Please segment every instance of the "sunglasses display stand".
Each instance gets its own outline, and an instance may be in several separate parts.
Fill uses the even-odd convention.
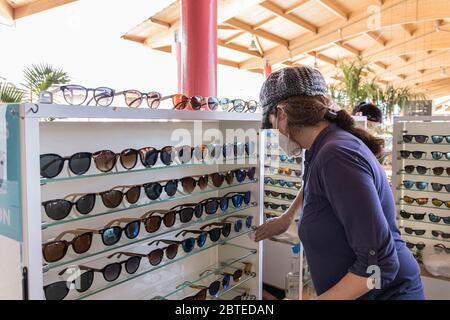
[[[445,239],[433,236],[433,230],[450,234],[450,224],[445,224],[442,219],[437,223],[430,220],[430,214],[440,217],[450,217],[450,210],[444,202],[441,207],[435,206],[432,200],[437,199],[444,201],[450,201],[450,193],[444,188],[440,191],[434,191],[432,183],[445,185],[450,184],[450,178],[445,169],[450,167],[450,160],[446,159],[445,155],[439,160],[433,158],[432,152],[450,152],[450,144],[444,139],[442,143],[434,143],[431,136],[450,135],[450,119],[446,117],[400,117],[394,118],[393,167],[393,189],[398,211],[398,222],[403,238],[410,246],[414,245],[412,249],[419,262],[429,254],[435,254],[434,245],[441,244],[450,249],[450,239]],[[433,277],[421,263],[423,281],[426,295],[428,299],[450,299],[450,278]],[[407,159],[401,151],[421,151],[420,156],[416,153],[417,158],[411,154]],[[404,141],[404,135],[418,136],[419,142],[414,138],[409,142]],[[443,175],[436,175],[432,168],[444,168]],[[405,201],[405,196],[415,199],[412,204]],[[419,166],[421,172],[416,171]],[[439,254],[446,256],[445,252]],[[405,171],[406,166],[409,172]]]
[[[277,138],[275,134],[268,131],[262,134],[265,140],[263,143],[266,147],[263,155],[264,159],[264,176],[266,181],[264,187],[264,201],[266,204],[288,206],[293,202],[293,196],[297,195],[302,182],[303,166],[303,157],[299,157],[302,161],[297,161],[296,158],[289,158],[281,150],[276,142]],[[263,283],[284,291],[285,287],[286,276],[291,267],[292,253],[291,247],[295,244],[299,243],[297,219],[285,234],[264,242],[264,268]],[[285,208],[274,209],[270,207],[264,207],[264,216],[265,220],[282,215]],[[303,278],[303,271],[305,262],[302,246],[300,256],[301,257],[300,270],[300,299],[302,298]],[[278,183],[271,184],[271,182],[282,182]]]
[[[207,299],[231,299],[244,291],[247,295],[262,299],[262,243],[255,243],[251,237],[253,230],[245,225],[246,217],[251,216],[253,227],[263,222],[263,185],[264,175],[260,161],[261,149],[256,149],[254,154],[228,158],[196,160],[184,164],[177,162],[167,166],[162,163],[160,157],[153,168],[144,168],[139,161],[137,167],[126,171],[119,162],[111,172],[103,173],[97,170],[93,160],[89,171],[76,177],[69,169],[67,160],[60,175],[52,179],[40,178],[40,155],[52,153],[67,157],[79,152],[93,153],[104,149],[118,153],[128,148],[139,149],[150,146],[160,149],[166,146],[188,145],[193,146],[214,143],[220,144],[244,140],[259,146],[261,114],[243,114],[214,112],[137,109],[124,108],[25,104],[16,106],[15,116],[20,120],[20,159],[15,160],[21,164],[23,239],[21,244],[22,266],[28,269],[25,288],[30,299],[45,299],[43,287],[64,281],[71,288],[63,297],[68,300],[83,299],[179,299],[195,295],[199,290],[192,285],[206,285],[223,278],[228,274],[234,274],[236,279],[212,297],[209,293]],[[180,205],[200,203],[204,200],[248,191],[252,193],[250,203],[236,207],[230,204],[229,209],[210,215],[204,214],[199,220],[194,216],[189,223],[181,223],[178,214],[174,227],[168,228],[163,225],[154,233],[147,233],[142,222],[137,238],[128,239],[124,230],[119,241],[111,246],[104,245],[112,235],[102,230],[113,221],[122,219],[118,226],[124,228],[127,222],[138,219],[151,210],[168,210]],[[236,177],[230,186],[225,181],[221,187],[214,186],[210,178],[207,188],[187,192],[180,184],[175,195],[171,198],[163,191],[158,200],[149,200],[142,187],[139,201],[131,206],[125,198],[117,208],[108,208],[102,200],[101,193],[113,189],[123,191],[132,186],[187,177],[196,177],[250,167],[257,167],[253,181],[247,177],[240,184]],[[93,232],[91,248],[83,254],[76,254],[70,245],[63,259],[50,263],[43,259],[42,246],[68,231],[80,231]],[[176,256],[168,259],[169,243],[199,236],[195,234],[175,237],[182,230],[199,230],[204,225],[225,220],[232,223],[232,229],[228,237],[221,235],[219,241],[211,242],[211,234],[200,248],[197,241],[193,249],[185,247],[180,243]],[[75,203],[82,195],[96,193],[96,200],[93,210],[83,216],[74,207],[67,217],[58,221],[49,218],[40,204],[46,200],[65,199]],[[151,265],[146,255],[159,248],[165,249],[162,261],[156,265]],[[86,279],[79,281],[86,270],[93,272],[93,280],[86,290]],[[135,271],[135,260],[129,261],[130,255],[142,254],[139,266]],[[75,238],[75,233],[68,233],[61,239],[71,241]],[[236,219],[245,223],[238,231],[234,229]],[[118,268],[122,270],[115,281],[109,281]],[[166,243],[148,244],[157,240],[166,240]],[[0,247],[7,246],[0,237]],[[243,271],[249,262],[252,266]],[[57,290],[51,294],[62,294]]]

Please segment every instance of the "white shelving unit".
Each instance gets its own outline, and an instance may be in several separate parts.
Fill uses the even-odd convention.
[[[259,136],[250,134],[259,131],[261,114],[243,114],[216,112],[137,109],[117,107],[101,107],[23,104],[18,106],[21,132],[20,143],[21,184],[22,188],[23,239],[20,243],[21,266],[11,262],[6,268],[14,270],[25,266],[28,270],[28,298],[45,300],[43,286],[59,281],[67,281],[67,275],[59,276],[60,271],[68,267],[83,265],[99,269],[117,260],[107,257],[116,252],[128,251],[147,254],[155,248],[147,245],[151,241],[159,239],[175,239],[175,234],[184,229],[196,230],[203,225],[236,214],[253,216],[253,224],[257,227],[263,220],[263,186],[264,174],[259,157],[246,157],[223,163],[208,162],[160,167],[159,163],[153,168],[138,167],[126,172],[118,165],[119,170],[103,175],[93,166],[84,176],[71,176],[67,169],[67,161],[61,175],[54,179],[40,179],[39,156],[46,153],[55,153],[66,157],[78,152],[92,152],[102,150],[112,150],[116,153],[128,148],[138,149],[149,146],[160,148],[167,146],[188,145],[195,146],[214,142],[225,143],[231,138],[230,132],[238,132],[240,138],[249,133],[248,140],[259,144]],[[152,299],[156,297],[168,299],[178,299],[195,294],[199,291],[182,284],[187,281],[200,285],[208,285],[219,278],[221,272],[231,272],[244,266],[241,262],[249,262],[253,265],[251,273],[243,276],[240,282],[234,283],[226,290],[222,290],[217,298],[228,299],[234,297],[243,287],[260,300],[262,296],[262,243],[255,243],[248,235],[252,232],[244,228],[239,234],[232,231],[230,236],[213,244],[209,239],[203,249],[197,248],[190,254],[185,254],[180,246],[176,259],[169,261],[166,257],[158,267],[151,267],[146,257],[142,259],[138,271],[131,275],[122,270],[120,277],[114,282],[106,282],[100,273],[95,273],[93,286],[83,294],[72,289],[66,299]],[[205,199],[222,196],[230,192],[239,192],[252,191],[252,203],[247,207],[235,210],[231,205],[229,211],[212,216],[205,216],[186,225],[177,224],[169,230],[163,226],[156,234],[147,234],[141,224],[141,231],[137,239],[129,240],[123,235],[119,243],[110,247],[104,246],[99,235],[95,235],[91,249],[86,254],[76,255],[70,247],[65,258],[57,263],[47,264],[42,257],[42,244],[52,240],[63,231],[80,228],[101,229],[109,222],[118,218],[137,218],[149,210],[160,209],[169,209],[180,204],[197,203]],[[98,204],[90,214],[83,216],[72,212],[66,220],[53,221],[47,217],[41,205],[43,201],[63,198],[72,193],[97,193],[122,185],[135,185],[250,167],[257,167],[256,180],[230,186],[225,183],[220,189],[209,186],[204,192],[197,189],[191,194],[184,194],[181,187],[173,198],[162,197],[155,201],[149,201],[142,192],[138,205],[122,205],[116,209],[108,209]],[[5,257],[17,255],[17,248],[10,246],[9,252],[1,252]],[[6,238],[0,237],[0,244],[2,248],[7,246]],[[191,139],[188,144],[184,140],[188,135]],[[220,134],[227,140],[219,142]],[[57,121],[43,121],[54,117]],[[96,202],[101,204],[101,199],[97,196]],[[0,275],[0,284],[5,280]]]
[[[450,248],[450,240],[434,237],[431,232],[437,230],[450,234],[450,225],[442,223],[434,223],[429,220],[428,214],[432,213],[442,217],[450,217],[450,209],[444,205],[440,208],[435,206],[431,202],[433,198],[450,201],[450,193],[444,189],[440,192],[434,192],[430,183],[450,184],[450,177],[445,173],[441,176],[436,176],[430,171],[425,175],[418,174],[416,170],[411,174],[406,173],[404,169],[406,165],[423,166],[427,168],[440,167],[450,167],[450,161],[443,158],[445,160],[433,160],[431,153],[435,151],[450,152],[450,143],[433,144],[431,135],[450,135],[450,117],[432,117],[398,117],[394,119],[393,164],[393,190],[398,210],[404,210],[410,213],[425,214],[424,220],[416,220],[412,217],[408,219],[402,218],[398,212],[398,223],[404,240],[414,244],[421,243],[427,245],[421,254],[433,253],[433,245],[441,243]],[[450,279],[432,277],[422,265],[422,277],[425,288],[425,292],[428,299],[450,299]],[[424,135],[429,137],[427,143],[419,144],[414,139],[413,143],[403,143],[404,134],[415,135]],[[426,190],[420,190],[415,187],[411,189],[405,188],[402,182],[406,180],[418,182],[428,182],[429,184]],[[414,202],[411,206],[402,200],[405,195],[415,198],[429,198],[428,204],[421,206]],[[400,154],[401,150],[426,152],[425,156],[420,159],[415,159],[412,155],[407,159],[403,159]],[[417,230],[425,230],[425,235],[408,234],[404,231],[407,227]],[[413,252],[419,252],[414,247]]]

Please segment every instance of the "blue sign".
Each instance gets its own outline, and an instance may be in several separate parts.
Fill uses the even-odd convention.
[[[21,242],[23,237],[22,230],[21,190],[21,168],[20,145],[20,128],[19,105],[0,105],[0,234],[11,239]]]

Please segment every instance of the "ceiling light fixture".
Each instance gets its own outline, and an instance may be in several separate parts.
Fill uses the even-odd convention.
[[[258,49],[256,45],[256,40],[254,36],[251,41],[250,45],[248,49],[250,51],[258,51]]]

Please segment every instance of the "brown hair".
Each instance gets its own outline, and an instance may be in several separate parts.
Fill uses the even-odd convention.
[[[336,123],[340,128],[352,134],[364,142],[366,145],[373,153],[378,158],[382,156],[384,151],[384,140],[374,136],[367,131],[356,126],[353,118],[345,110],[341,110],[335,113],[331,111],[335,103],[329,98],[325,96],[297,96],[286,99],[278,105],[282,106],[287,115],[287,124],[290,130],[303,127],[314,126],[320,122],[326,120],[332,123]]]

